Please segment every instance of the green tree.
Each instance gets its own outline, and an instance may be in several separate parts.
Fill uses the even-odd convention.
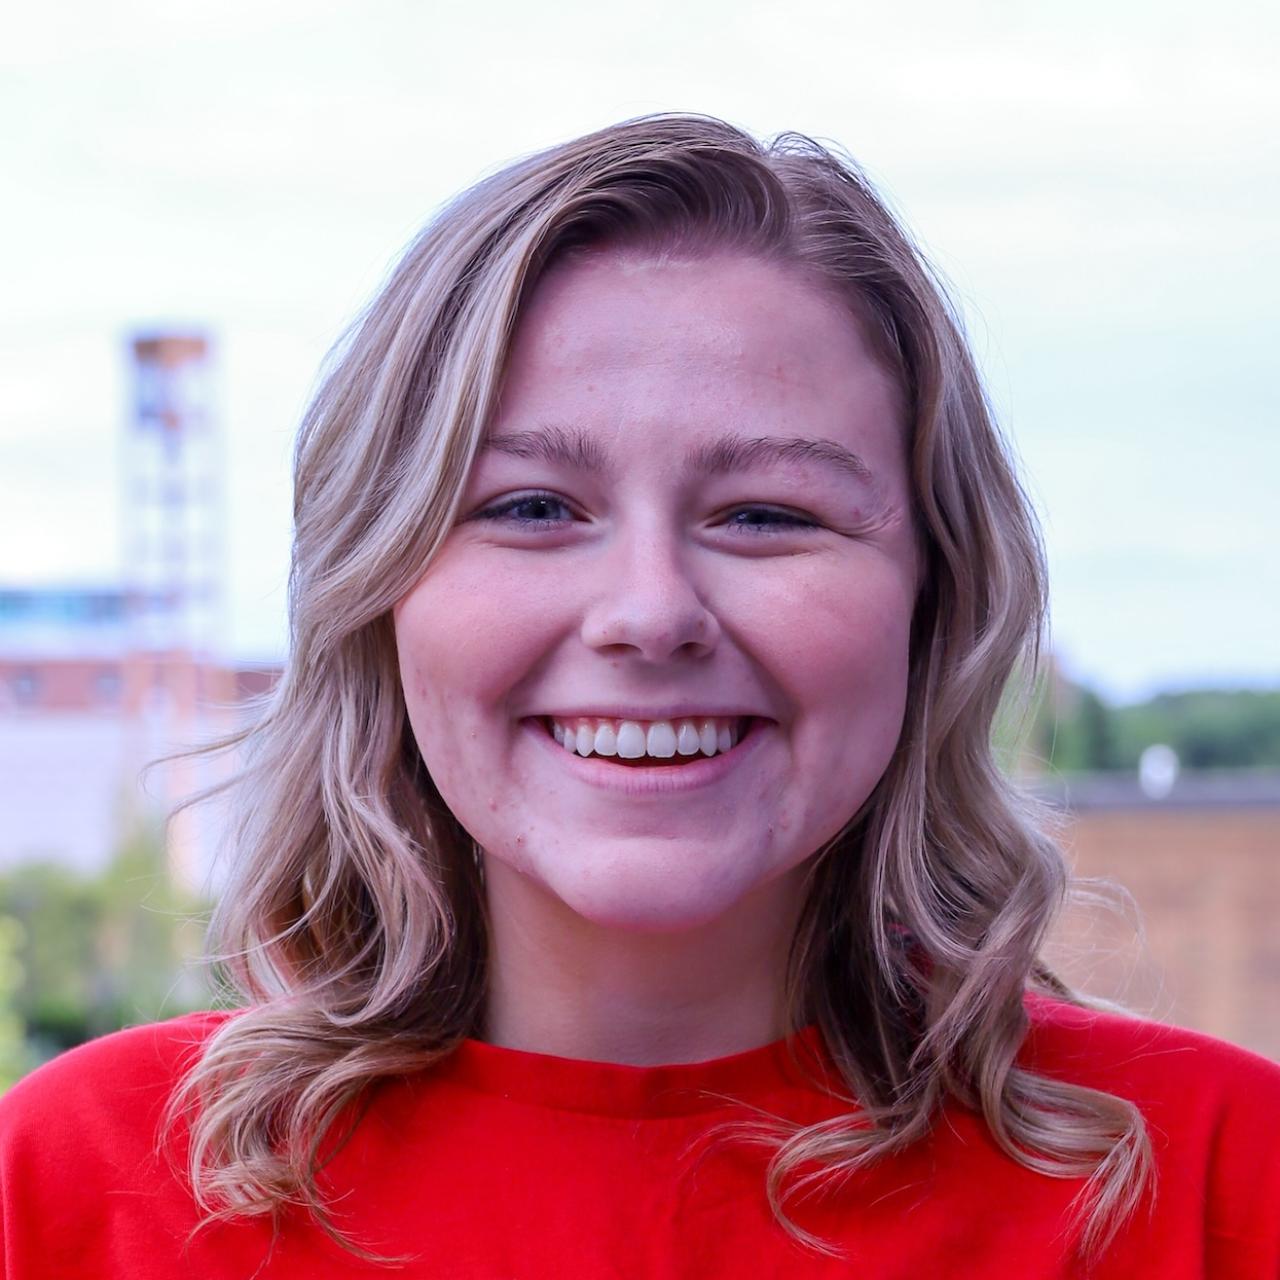
[[[1173,748],[1184,766],[1191,769],[1280,768],[1280,691],[1235,690],[1197,690],[1161,694],[1134,704],[1112,706],[1087,686],[1069,681],[1055,673],[1042,683],[1029,740],[1031,758],[1058,772],[1135,769],[1145,748],[1160,742]]]
[[[131,833],[103,873],[88,878],[54,863],[33,863],[15,868],[0,878],[0,919],[10,918],[19,929],[11,948],[16,966],[7,1005],[0,987],[0,1013],[8,1007],[24,1026],[36,1056],[45,1057],[92,1037],[126,1026],[207,1006],[211,996],[198,968],[207,904],[176,886],[169,874],[162,837],[157,829],[143,828]]]
[[[25,941],[25,932],[20,922],[13,917],[0,915],[0,1094],[6,1090],[31,1067],[33,1059],[25,1037],[25,1026],[16,1006],[16,996],[23,979],[23,968],[19,954]]]
[[[1193,690],[1160,694],[1144,702],[1120,709],[1117,717],[1122,758],[1134,761],[1153,741],[1171,745],[1185,766],[1194,769],[1229,768],[1280,768],[1280,691],[1232,690]]]

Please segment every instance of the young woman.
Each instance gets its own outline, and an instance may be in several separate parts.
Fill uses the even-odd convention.
[[[16,1087],[0,1108],[5,1276],[260,1277],[840,1276],[1274,1278],[1280,1268],[1280,1069],[1225,1043],[1090,1008],[1037,958],[1065,885],[1061,855],[990,755],[991,720],[1017,660],[1034,652],[1045,597],[1040,547],[956,320],[920,257],[853,164],[790,134],[766,148],[718,120],[670,115],[627,122],[515,164],[462,195],[424,231],[340,350],[305,420],[297,450],[291,653],[283,680],[244,739],[235,878],[223,894],[215,936],[245,1007],[122,1032],[63,1056]]]

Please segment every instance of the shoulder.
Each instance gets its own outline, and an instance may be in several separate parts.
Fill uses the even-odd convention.
[[[199,1208],[186,1175],[187,1127],[184,1118],[168,1128],[167,1109],[177,1086],[213,1036],[234,1015],[205,1012],[116,1032],[66,1052],[23,1079],[0,1099],[0,1234],[4,1255],[0,1271],[11,1277],[128,1275],[233,1274],[231,1265],[187,1265],[185,1254],[199,1220]],[[239,1239],[256,1251],[258,1241],[240,1235]],[[236,1273],[253,1274],[252,1261]]]
[[[234,1014],[224,1011],[201,1011],[164,1021],[132,1027],[102,1036],[62,1053],[15,1084],[0,1100],[0,1128],[29,1111],[38,1111],[51,1102],[64,1107],[71,1101],[82,1098],[103,1099],[109,1097],[117,1102],[137,1092],[145,1092],[170,1084],[195,1061],[211,1034]]]
[[[1280,1117],[1280,1064],[1223,1040],[1183,1028],[1120,1013],[1084,1007],[1033,994],[1026,1001],[1030,1025],[1023,1057],[1026,1064],[1045,1074],[1125,1096],[1139,1105],[1173,1101],[1181,1108],[1197,1107],[1216,1112],[1245,1105]]]
[[[8,1172],[15,1161],[37,1154],[44,1163],[68,1156],[79,1163],[99,1153],[118,1152],[129,1146],[131,1136],[150,1144],[172,1089],[198,1058],[204,1043],[232,1014],[225,1012],[202,1012],[111,1033],[65,1052],[19,1081],[0,1100],[0,1161]]]
[[[1035,996],[1027,998],[1030,1028],[1020,1061],[1041,1074],[1118,1096],[1134,1104],[1143,1115],[1154,1161],[1157,1205],[1163,1202],[1166,1218],[1201,1219],[1213,1248],[1231,1251],[1232,1258],[1280,1259],[1280,1220],[1276,1216],[1280,1186],[1280,1064],[1222,1040],[1182,1028]],[[1252,1275],[1263,1270],[1228,1268],[1227,1273]]]

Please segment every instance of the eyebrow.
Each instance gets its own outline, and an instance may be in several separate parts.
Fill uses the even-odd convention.
[[[685,470],[697,475],[717,475],[747,469],[754,465],[793,461],[817,462],[868,483],[874,479],[872,471],[859,455],[833,440],[802,437],[755,437],[727,434],[689,450],[685,457]],[[535,458],[589,472],[611,474],[615,470],[604,447],[581,430],[575,431],[553,426],[488,437],[483,448],[522,458]]]

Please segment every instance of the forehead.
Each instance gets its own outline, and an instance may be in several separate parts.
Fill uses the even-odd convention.
[[[583,361],[602,366],[625,361],[629,353],[693,359],[709,357],[728,369],[767,369],[771,374],[802,373],[834,354],[847,355],[851,346],[870,356],[862,329],[846,302],[793,267],[727,251],[700,256],[645,253],[639,250],[603,250],[574,257],[555,266],[537,283],[517,325],[510,372],[534,358],[547,367]]]
[[[787,265],[729,253],[697,257],[656,256],[634,251],[599,251],[558,265],[537,284],[517,324],[494,430],[553,426],[577,430],[646,425],[661,432],[733,427],[758,431],[765,427],[807,435],[858,432],[874,423],[898,437],[901,429],[896,380],[871,351],[861,325],[845,301]]]

